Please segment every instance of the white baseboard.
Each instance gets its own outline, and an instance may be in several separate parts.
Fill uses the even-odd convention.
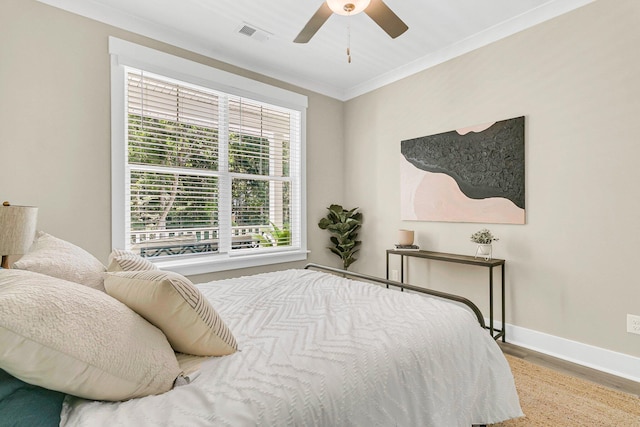
[[[635,381],[640,383],[640,358],[625,354],[562,338],[525,328],[507,324],[506,331],[506,342],[591,368],[614,375]],[[496,321],[495,327],[500,329],[502,325]]]

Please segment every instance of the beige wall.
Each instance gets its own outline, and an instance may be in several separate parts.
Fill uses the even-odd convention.
[[[626,333],[626,313],[640,314],[640,282],[637,265],[640,254],[640,198],[638,194],[640,147],[640,3],[636,0],[600,0],[578,10],[345,103],[346,179],[349,184],[344,203],[361,206],[365,216],[363,261],[353,265],[355,270],[384,275],[385,250],[394,244],[398,227],[416,229],[418,244],[425,249],[474,255],[475,249],[468,236],[486,224],[430,222],[404,222],[400,220],[399,173],[400,141],[472,125],[524,115],[526,119],[526,225],[488,225],[501,240],[494,245],[494,257],[507,259],[507,323],[634,356],[640,356],[640,336]],[[468,266],[446,265],[417,261],[410,264],[410,281],[469,295],[487,310],[487,272]]]
[[[29,0],[3,0],[0,15],[0,159],[0,199],[39,207],[39,228],[85,248],[105,262],[111,249],[110,188],[110,73],[107,37],[114,36],[304,94],[309,97],[307,140],[308,237],[311,261],[338,264],[325,248],[328,237],[315,225],[329,204],[342,201],[342,163],[336,153],[341,153],[343,145],[342,118],[343,102],[304,90],[179,49]],[[298,263],[198,277],[196,281],[302,265]]]

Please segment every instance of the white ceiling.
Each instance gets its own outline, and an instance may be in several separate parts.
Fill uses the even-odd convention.
[[[332,15],[308,44],[295,44],[293,40],[324,0],[38,0],[44,3],[183,48],[342,100],[347,100],[577,8],[595,0],[385,0],[386,4],[408,25],[409,30],[393,40],[364,13],[350,17]],[[268,33],[268,39],[263,41],[238,33],[243,23]],[[347,62],[346,50],[348,38],[349,27],[352,63]]]

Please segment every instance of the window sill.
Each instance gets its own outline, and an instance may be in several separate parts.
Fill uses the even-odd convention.
[[[162,260],[154,261],[154,264],[161,269],[175,272],[186,276],[253,267],[282,263],[307,260],[308,250],[295,250],[293,251],[270,253],[264,253],[240,256],[224,254],[220,254],[207,256],[198,256],[169,260]]]

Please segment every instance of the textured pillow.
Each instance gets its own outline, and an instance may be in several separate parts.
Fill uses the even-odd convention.
[[[134,253],[129,251],[118,249],[114,249],[110,255],[108,261],[108,266],[107,271],[111,272],[124,271],[158,270],[156,265]]]
[[[180,370],[174,353],[163,333],[123,304],[103,292],[74,283],[31,272],[5,269],[0,272],[0,367],[13,376],[31,384],[89,399],[120,400],[161,393],[170,390]]]
[[[77,246],[38,230],[34,243],[27,254],[13,264],[13,268],[35,272],[81,284],[104,291],[103,281],[106,268],[101,262],[88,252]]]
[[[126,272],[108,273],[104,283],[107,293],[124,303],[164,332],[175,351],[202,356],[219,356],[231,354],[237,350],[237,344],[231,332],[201,292],[186,278],[176,273],[161,271],[144,271],[140,272]]]

